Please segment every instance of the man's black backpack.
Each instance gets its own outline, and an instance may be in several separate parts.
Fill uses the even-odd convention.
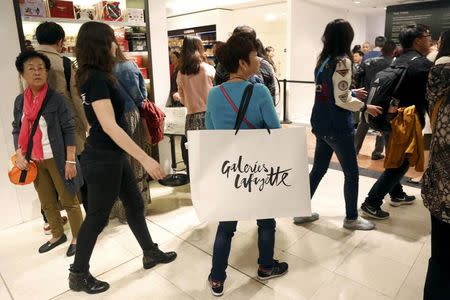
[[[398,106],[400,100],[395,98],[397,92],[403,81],[407,72],[410,61],[402,64],[395,64],[395,62],[387,68],[377,73],[375,77],[372,81],[369,90],[367,104],[376,105],[382,107],[383,113],[376,117],[366,114],[366,120],[370,128],[379,131],[390,131],[390,126],[388,112],[390,106]],[[411,61],[415,59],[415,56]]]

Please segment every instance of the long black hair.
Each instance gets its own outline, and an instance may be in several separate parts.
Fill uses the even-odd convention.
[[[450,30],[447,30],[441,34],[440,41],[440,46],[438,50],[438,54],[437,55],[436,60],[444,56],[450,56]]]
[[[353,40],[354,36],[354,32],[352,27],[348,21],[341,19],[335,19],[327,24],[324,33],[322,37],[323,47],[322,51],[318,59],[317,66],[319,66],[329,57],[333,60],[339,56],[346,55],[352,60],[351,44]]]
[[[202,42],[198,37],[192,36],[186,36],[183,41],[183,44],[179,66],[181,74],[190,75],[199,73],[201,63],[206,61],[204,49]]]
[[[78,68],[76,75],[76,82],[79,89],[89,78],[89,73],[93,68],[108,73],[108,78],[114,81],[113,70],[115,59],[111,52],[111,47],[113,42],[116,42],[113,29],[109,26],[103,23],[97,22],[86,22],[81,27],[78,34],[75,50]]]

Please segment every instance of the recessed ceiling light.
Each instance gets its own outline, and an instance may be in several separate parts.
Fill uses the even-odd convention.
[[[352,1],[356,4],[360,4],[362,2],[358,1]]]

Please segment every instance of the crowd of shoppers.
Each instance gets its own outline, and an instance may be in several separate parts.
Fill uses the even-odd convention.
[[[177,257],[176,252],[163,252],[151,238],[145,219],[145,208],[150,200],[148,175],[157,180],[165,176],[158,162],[151,158],[147,147],[148,129],[138,113],[147,96],[145,82],[135,63],[127,59],[120,49],[111,27],[103,23],[87,22],[81,26],[76,43],[76,68],[61,55],[65,35],[60,25],[45,21],[36,30],[39,47],[22,53],[17,57],[16,66],[24,84],[23,91],[15,100],[13,130],[18,168],[26,170],[30,162],[24,158],[28,143],[32,141],[32,159],[37,165],[38,174],[34,183],[52,238],[39,248],[40,253],[47,252],[67,241],[60,212],[61,207],[66,210],[72,233],[72,240],[66,256],[75,255],[74,263],[70,266],[69,285],[72,290],[93,294],[106,291],[110,285],[93,277],[89,271],[89,263],[99,234],[104,230],[114,206],[120,219],[127,222],[143,251],[143,268],[148,269],[160,263],[169,263]],[[416,197],[405,194],[400,182],[411,165],[419,166],[423,157],[422,136],[426,112],[430,116],[432,132],[430,162],[423,179],[422,194],[425,205],[430,211],[432,227],[432,250],[423,299],[450,299],[449,276],[450,191],[448,176],[450,156],[449,110],[450,72],[450,31],[442,33],[433,62],[429,59],[431,42],[429,28],[423,25],[411,25],[402,29],[399,36],[401,52],[393,41],[377,36],[373,50],[368,42],[351,50],[355,31],[347,20],[337,19],[327,24],[322,38],[323,46],[315,68],[315,100],[311,117],[312,131],[316,139],[313,167],[309,175],[311,198],[326,173],[333,153],[337,156],[344,175],[345,216],[342,227],[351,230],[373,230],[376,224],[359,216],[357,204],[359,180],[357,156],[370,126],[364,117],[384,115],[383,108],[365,102],[377,73],[391,66],[407,65],[404,78],[393,96],[398,102],[391,103],[388,113],[393,117],[389,129],[379,133],[372,159],[382,159],[386,143],[385,169],[369,192],[360,209],[365,217],[375,219],[388,219],[390,214],[381,208],[385,195],[390,194],[390,204],[395,207],[414,203]],[[191,36],[184,37],[181,53],[171,52],[171,106],[186,106],[186,130],[229,130],[235,128],[236,110],[246,94],[251,91],[245,119],[240,128],[282,128],[275,109],[275,67],[272,47],[265,48],[252,27],[238,26],[225,43],[218,43],[215,52],[217,59],[215,68],[208,63],[202,42],[199,38]],[[232,238],[236,230],[237,221],[219,222],[213,249],[212,267],[207,280],[213,296],[223,295]],[[266,280],[286,274],[289,264],[274,259],[276,220],[272,219],[258,220],[258,280]],[[395,139],[402,121],[413,129],[401,132],[410,143],[403,147]],[[300,224],[317,220],[320,214],[314,213],[310,216],[296,216],[293,223]],[[354,113],[361,114],[355,137]],[[84,205],[86,216],[83,222],[79,201]],[[185,150],[183,158],[189,171],[188,155]],[[35,123],[39,125],[34,136],[31,129]]]

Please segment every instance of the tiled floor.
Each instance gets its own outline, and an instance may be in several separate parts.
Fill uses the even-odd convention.
[[[342,186],[344,177],[341,172],[330,170],[321,184],[313,201],[313,210],[321,213],[321,219],[312,225],[296,226],[288,219],[277,219],[276,248],[276,257],[289,263],[290,269],[286,276],[261,283],[255,279],[257,268],[256,224],[252,221],[240,222],[233,242],[226,283],[224,299],[265,299],[358,300],[410,300],[421,299],[428,259],[430,255],[429,218],[427,211],[420,201],[408,207],[395,208],[385,205],[385,209],[391,212],[393,219],[377,222],[377,230],[369,232],[352,232],[341,228],[344,209]],[[99,239],[91,261],[91,273],[111,283],[111,289],[104,294],[93,296],[69,291],[67,282],[68,268],[73,259],[64,256],[67,244],[45,254],[38,254],[37,249],[46,239],[43,233],[41,219],[0,231],[0,299],[191,299],[213,299],[207,287],[206,281],[211,265],[211,256],[216,224],[200,223],[197,219],[189,197],[188,185],[175,189],[153,185],[152,190],[153,199],[147,219],[153,238],[165,250],[176,250],[179,256],[173,263],[146,270],[142,269],[140,249],[128,227],[112,220]],[[373,183],[374,178],[360,177],[360,202]],[[407,192],[419,196],[419,189],[406,187]]]

